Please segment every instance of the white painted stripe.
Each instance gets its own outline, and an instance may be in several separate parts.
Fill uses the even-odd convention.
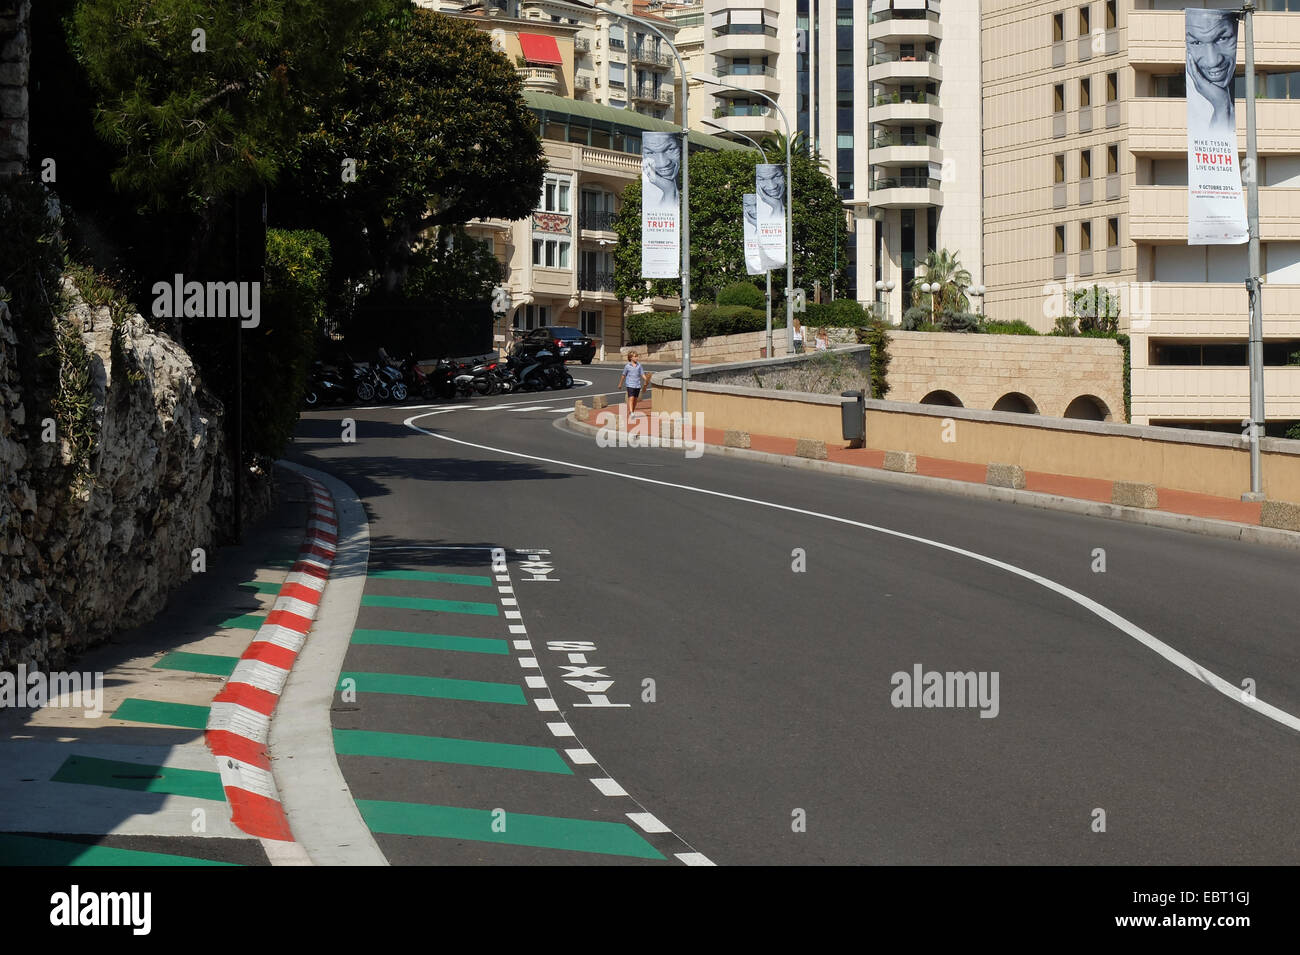
[[[551,406],[527,406],[512,408],[510,410],[517,412],[538,411],[548,411],[552,410]]]
[[[319,517],[309,521],[306,528],[308,531],[313,530],[324,531],[332,535],[337,535],[337,523],[333,520],[328,520]]]
[[[501,594],[513,594],[513,586],[499,586],[497,591]]]
[[[313,536],[305,541],[304,547],[310,547],[315,546],[328,553],[332,559],[335,554],[336,544],[332,541],[325,540],[325,539]]]
[[[701,853],[695,852],[687,853],[676,853],[675,857],[684,864],[688,866],[713,866],[717,865]]]
[[[546,688],[546,680],[544,676],[536,675],[529,675],[525,677],[526,685],[531,689]]]
[[[509,582],[511,578],[509,574],[501,574],[496,577],[496,580],[500,582]]]
[[[267,642],[286,649],[296,653],[300,651],[306,640],[306,635],[280,625],[265,625],[257,631],[254,642]]]
[[[500,603],[504,606],[517,606],[517,599],[508,597],[500,597]]]
[[[240,683],[250,685],[278,696],[289,674],[288,670],[260,660],[241,659],[236,665],[228,681],[230,683]]]
[[[581,653],[569,653],[568,658],[569,662],[575,664],[586,664],[587,662],[586,655]]]
[[[280,596],[274,603],[272,610],[286,611],[306,618],[310,620],[314,618],[318,608],[318,603],[311,603],[298,598],[287,596]]]
[[[561,722],[559,723],[547,723],[548,728],[556,737],[571,737],[576,735],[567,723]]]
[[[269,861],[272,866],[309,866],[314,865],[304,846],[300,843],[261,838],[260,841]]]
[[[257,742],[266,743],[269,726],[269,717],[241,705],[229,702],[215,702],[211,704],[206,730],[224,730]]]
[[[509,626],[509,632],[513,634],[522,634],[527,632],[526,626],[521,624],[513,624]]]
[[[566,749],[565,752],[569,759],[576,765],[591,765],[596,763],[595,758],[585,749]]]
[[[575,406],[569,406],[564,408],[554,409],[549,409],[551,413],[564,414],[571,412],[575,410]]]
[[[651,813],[626,813],[626,816],[646,833],[662,833],[671,831],[668,827],[661,822]]]
[[[404,424],[414,430],[440,440],[476,449],[583,471],[755,505],[859,528],[932,547],[995,567],[1057,593],[1089,611],[1154,652],[1190,676],[1212,687],[1230,699],[1293,730],[1300,731],[1300,718],[1257,698],[1248,703],[1243,698],[1241,687],[1224,679],[1141,628],[1095,601],[1065,586],[1027,570],[970,550],[900,531],[821,512],[705,488],[687,485],[479,444],[428,431],[411,423],[424,415],[417,415],[405,420]]]
[[[558,712],[558,705],[554,699],[544,698],[538,698],[533,701],[540,712]]]
[[[323,592],[328,580],[313,575],[302,572],[295,572],[288,575],[285,580],[285,584],[296,584],[319,592]]]
[[[279,802],[279,797],[271,774],[265,770],[228,756],[216,756],[223,786],[242,789]]]
[[[513,647],[518,650],[532,650],[532,645],[530,640],[525,639],[513,640]]]
[[[613,778],[594,778],[590,780],[596,788],[605,796],[616,797],[627,796],[626,792]]]
[[[538,668],[538,661],[534,658],[520,658],[519,661],[520,666],[526,668]]]
[[[300,553],[296,560],[328,571],[331,566],[331,562],[315,554]]]
[[[522,613],[516,610],[504,610],[503,615],[508,619],[522,619]]]
[[[498,404],[500,405],[471,407],[469,410],[476,411],[486,411],[506,409],[513,406],[510,404]]]

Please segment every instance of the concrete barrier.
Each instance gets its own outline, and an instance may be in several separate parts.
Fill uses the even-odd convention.
[[[1017,489],[1023,489],[1026,487],[1024,469],[1017,465],[994,463],[988,463],[986,473],[986,484],[993,486]]]
[[[886,450],[884,458],[883,469],[905,473],[917,473],[916,456],[913,452],[891,450]]]
[[[1154,508],[1158,506],[1158,496],[1156,486],[1149,483],[1117,481],[1113,484],[1112,504],[1132,507],[1149,508]]]
[[[583,422],[589,422],[591,417],[592,409],[587,406],[584,402],[579,401],[575,403],[574,412],[576,420]]]
[[[796,455],[802,457],[823,460],[827,459],[827,447],[825,442],[805,438],[801,438],[796,440]]]
[[[735,448],[750,448],[751,444],[751,440],[750,433],[746,431],[732,430],[726,430],[724,436],[724,446]]]
[[[1300,504],[1271,500],[1263,501],[1261,512],[1261,524],[1264,526],[1294,531],[1300,531]]]
[[[602,395],[597,395],[592,398],[592,408],[597,410],[606,408],[608,404],[607,397]]]

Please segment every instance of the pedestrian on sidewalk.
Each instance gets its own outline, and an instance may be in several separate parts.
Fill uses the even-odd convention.
[[[793,318],[793,344],[795,353],[799,354],[803,353],[804,339],[804,333],[802,324],[798,318]]]
[[[820,352],[829,350],[829,341],[827,329],[823,327],[818,329],[817,335],[815,341],[816,350]]]
[[[643,385],[647,385],[650,374],[639,362],[637,352],[631,351],[620,378],[619,387],[623,389],[625,381],[628,401],[629,421],[635,415],[637,402],[640,396]]]

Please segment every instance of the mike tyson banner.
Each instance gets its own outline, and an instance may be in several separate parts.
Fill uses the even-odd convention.
[[[757,195],[752,193],[743,195],[743,215],[744,255],[747,274],[753,275],[764,274],[767,270],[764,262],[758,237],[757,218]]]
[[[780,164],[756,164],[757,227],[760,250],[767,268],[785,267],[786,263],[786,193],[785,170]]]
[[[681,144],[678,134],[666,132],[645,132],[642,136],[642,279],[680,278],[680,214],[681,194],[678,180],[681,166]]]
[[[1235,10],[1185,9],[1187,118],[1188,126],[1188,245],[1229,245],[1247,243],[1248,236],[1243,187],[1238,161],[1234,91],[1234,80],[1237,55],[1239,18]]]

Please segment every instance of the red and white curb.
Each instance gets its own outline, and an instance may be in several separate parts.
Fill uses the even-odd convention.
[[[294,663],[312,625],[335,556],[338,531],[333,501],[324,485],[305,475],[313,500],[304,542],[269,614],[212,705],[204,737],[217,762],[225,794],[231,806],[233,823],[245,832],[263,839],[290,842],[294,841],[271,770],[267,749],[271,716]]]

